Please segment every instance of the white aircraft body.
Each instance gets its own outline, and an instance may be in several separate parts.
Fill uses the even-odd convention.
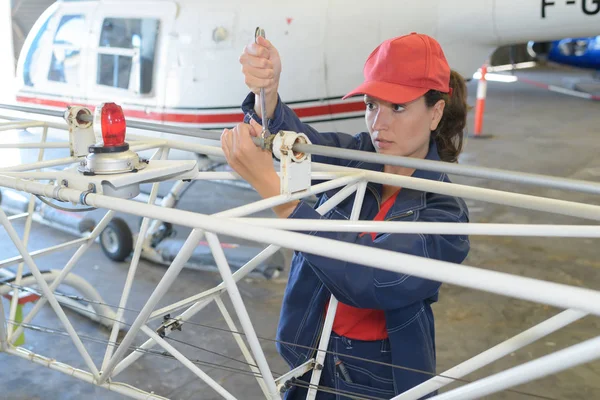
[[[160,1],[100,1],[56,2],[42,14],[28,36],[19,59],[17,71],[17,102],[63,109],[68,105],[79,104],[93,107],[103,101],[115,101],[124,107],[128,120],[139,119],[168,124],[208,128],[221,128],[241,121],[240,104],[248,92],[243,81],[238,60],[244,46],[253,40],[255,28],[259,24],[280,52],[283,62],[280,94],[304,121],[317,124],[316,128],[352,132],[364,128],[362,120],[364,105],[361,98],[344,101],[340,98],[362,81],[362,67],[369,53],[384,39],[414,31],[431,35],[441,43],[451,66],[466,77],[472,76],[498,46],[598,34],[600,23],[600,2],[593,0],[558,1],[538,0],[463,0],[443,1],[375,0],[367,3],[354,0],[259,1],[247,2],[237,0],[218,3],[204,0]]]

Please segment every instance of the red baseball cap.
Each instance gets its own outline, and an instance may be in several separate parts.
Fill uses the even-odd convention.
[[[403,104],[414,100],[422,96],[430,90],[435,90],[445,93],[451,93],[450,83],[450,68],[440,45],[436,40],[428,35],[414,33],[386,40],[373,51],[367,60],[363,70],[365,81],[355,89],[346,95],[343,99],[360,94],[366,95],[396,104]]]

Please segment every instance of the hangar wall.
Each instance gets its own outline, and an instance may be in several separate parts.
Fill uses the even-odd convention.
[[[14,58],[16,60],[28,33],[38,18],[51,4],[56,2],[52,0],[7,0],[12,3],[12,25],[14,52]]]

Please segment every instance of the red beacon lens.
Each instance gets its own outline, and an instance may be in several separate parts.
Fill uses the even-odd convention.
[[[121,107],[114,103],[106,103],[103,107],[101,113],[101,129],[104,147],[122,146],[125,142],[126,124],[124,113]]]

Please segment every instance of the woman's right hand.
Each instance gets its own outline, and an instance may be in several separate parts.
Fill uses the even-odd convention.
[[[252,43],[246,46],[242,54],[239,59],[246,84],[252,92],[256,94],[255,109],[256,113],[262,118],[262,110],[260,110],[260,89],[265,89],[266,113],[267,119],[272,117],[277,104],[278,96],[277,97],[280,76],[281,72],[281,60],[277,49],[266,39],[262,37],[258,37],[257,43]]]

